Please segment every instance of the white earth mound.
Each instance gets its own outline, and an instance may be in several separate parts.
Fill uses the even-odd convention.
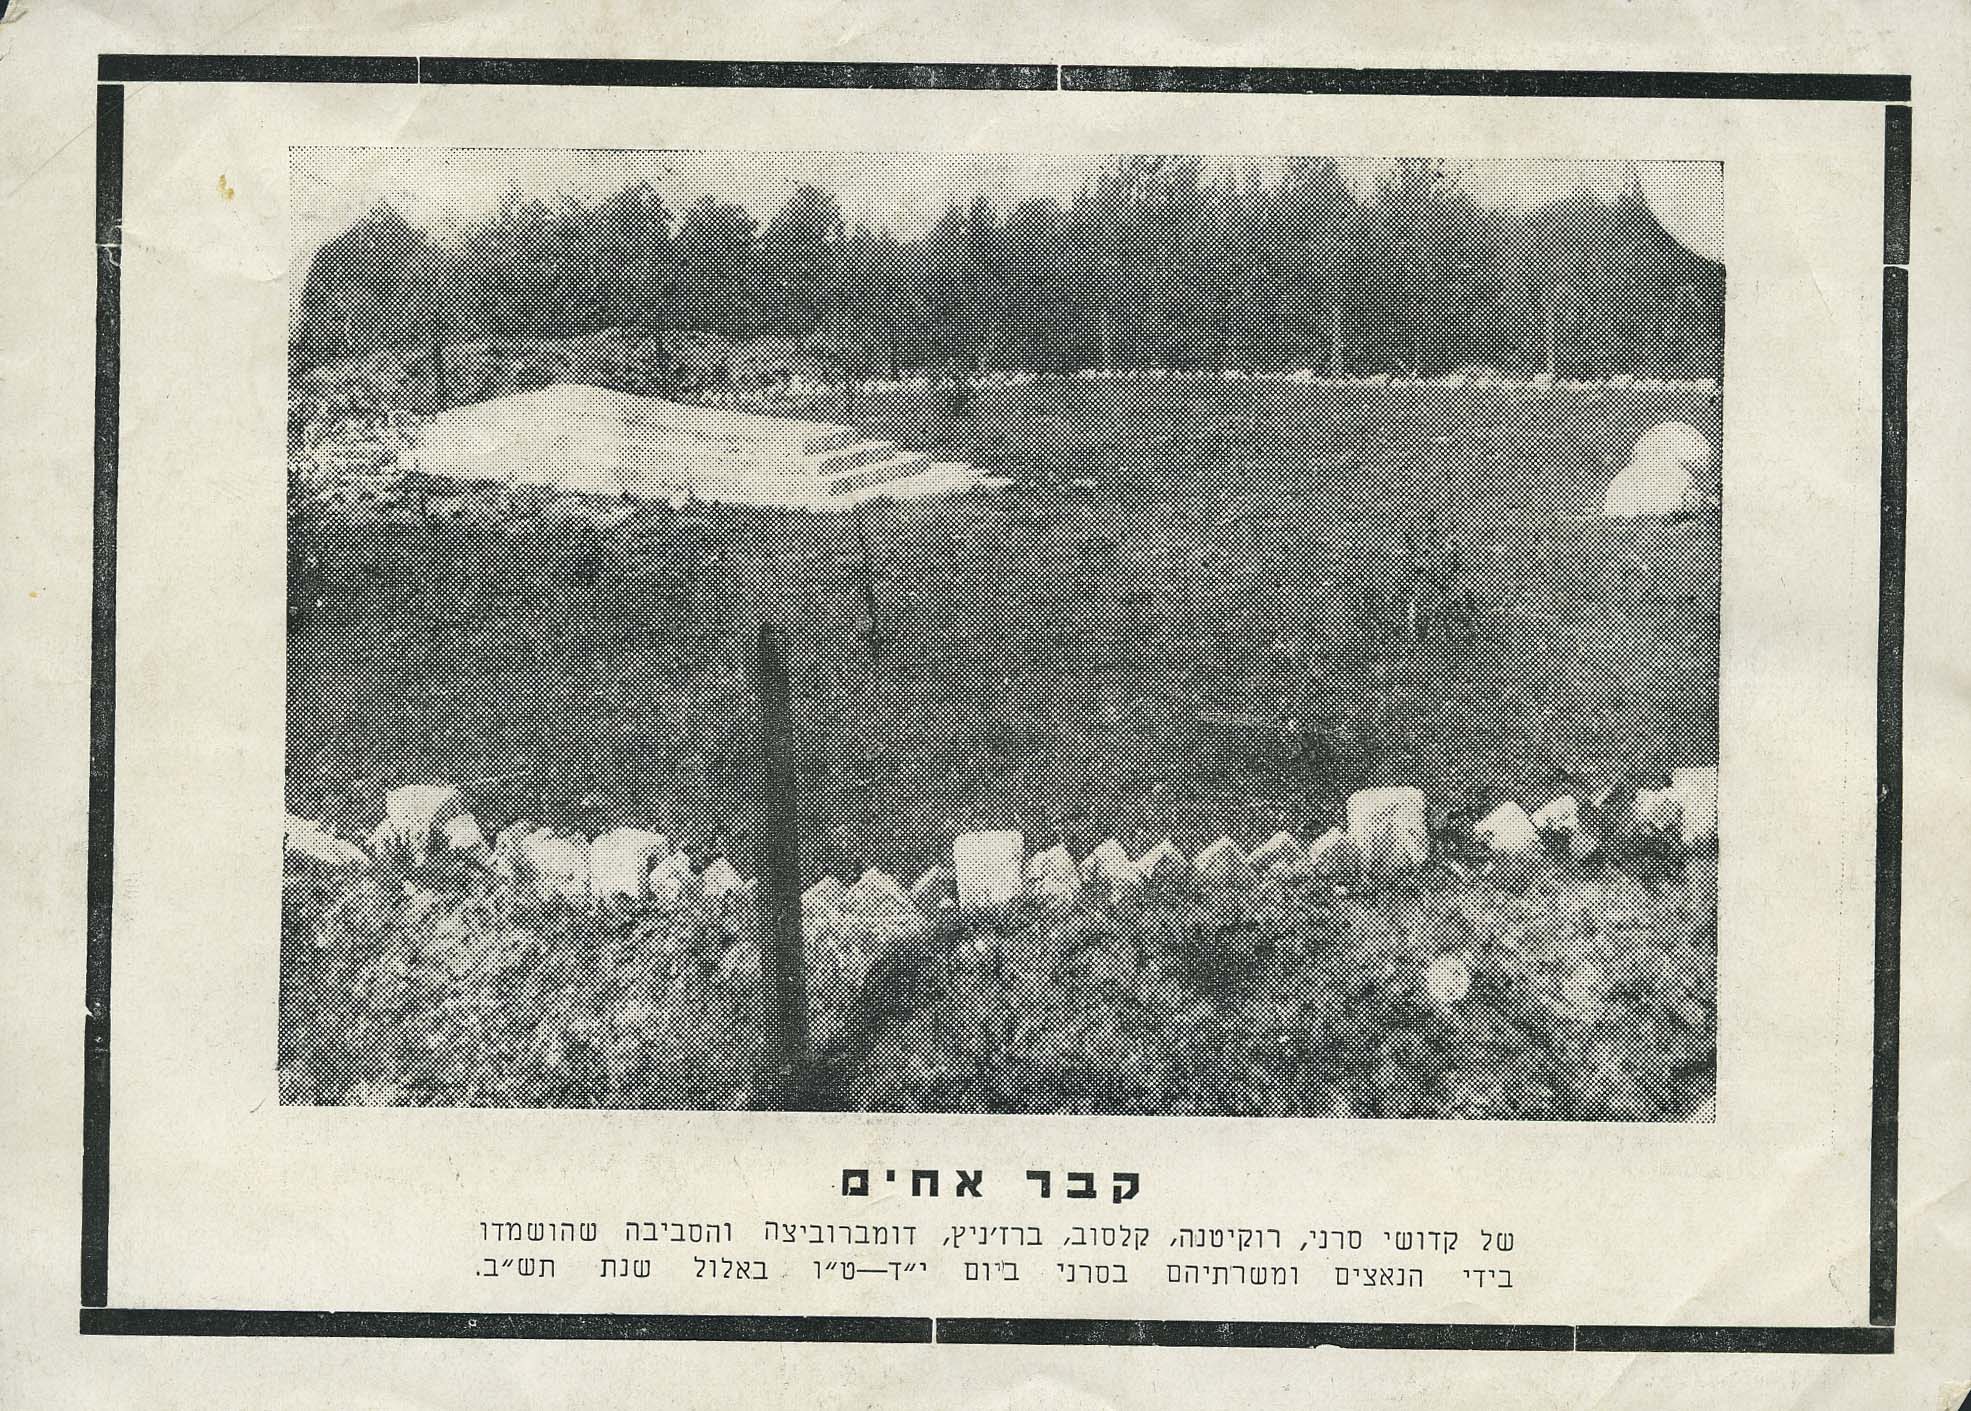
[[[1704,504],[1703,479],[1712,467],[1713,449],[1702,433],[1683,422],[1663,422],[1641,437],[1626,467],[1614,477],[1603,504],[1604,517],[1631,519],[1693,511]]]
[[[681,404],[601,388],[561,384],[446,410],[421,427],[401,462],[409,468],[452,479],[490,481],[591,495],[831,508],[878,496],[903,498],[967,487],[978,478],[968,466],[933,463],[928,457],[846,427]]]

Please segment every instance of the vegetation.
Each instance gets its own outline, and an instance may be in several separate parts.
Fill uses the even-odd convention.
[[[1611,477],[1645,429],[1678,418],[1720,441],[1717,405],[1691,388],[1330,387],[1288,380],[1054,377],[1090,367],[1716,376],[1722,349],[1722,271],[1675,246],[1636,197],[1581,194],[1533,211],[1481,205],[1442,163],[1400,162],[1360,192],[1330,162],[1297,162],[1276,182],[1183,159],[1125,158],[1101,170],[1071,202],[951,208],[920,237],[845,227],[830,193],[803,186],[768,218],[710,199],[675,217],[647,186],[556,208],[518,196],[447,244],[380,207],[316,254],[293,327],[288,790],[290,811],[362,837],[395,784],[458,784],[489,832],[522,818],[593,834],[625,822],[658,828],[700,862],[723,854],[750,874],[760,839],[759,724],[746,653],[764,619],[786,628],[792,662],[800,853],[805,879],[930,868],[969,827],[1018,827],[1031,847],[1205,843],[1324,831],[1355,787],[1407,783],[1470,815],[1507,796],[1533,807],[1627,768],[1646,776],[1717,760],[1720,538],[1716,514],[1611,524],[1594,513]],[[1550,859],[1510,890],[1446,870],[1368,896],[1277,884],[1234,898],[1188,887],[934,927],[850,955],[810,939],[818,1062],[801,1100],[843,1109],[1662,1119],[1701,1115],[1714,1084],[1715,863],[1699,857],[1639,871]],[[282,1093],[288,1101],[712,1108],[773,1106],[787,1096],[767,1039],[755,916],[688,904],[674,914],[543,901],[475,859],[330,872],[291,860],[283,927]],[[962,494],[838,513],[611,502],[418,479],[411,497],[323,494],[307,473],[320,425],[570,381],[671,396],[796,368],[833,380],[1005,368],[1041,375],[958,399],[922,385],[810,395],[798,409],[996,477]]]
[[[1694,857],[1673,878],[1644,881],[1607,864],[1548,863],[1516,894],[1442,877],[1368,897],[1340,897],[1309,884],[1264,884],[1235,899],[1187,884],[974,924],[949,923],[876,956],[853,988],[812,987],[822,1051],[799,1105],[854,1110],[1273,1116],[1672,1120],[1706,1116],[1715,1084],[1715,861]],[[282,1087],[285,1102],[391,1105],[585,1106],[700,1109],[773,1107],[787,1100],[769,1044],[754,917],[717,914],[694,902],[677,914],[578,909],[519,893],[479,863],[456,857],[419,869],[378,864],[350,878],[291,860],[285,910]],[[810,940],[812,971],[830,974],[829,939]]]
[[[804,858],[811,874],[928,868],[967,826],[1019,826],[1036,848],[1063,841],[1081,856],[1112,834],[1138,853],[1169,836],[1192,851],[1228,831],[1249,847],[1283,826],[1320,831],[1351,787],[1408,782],[1449,803],[1489,788],[1537,805],[1603,770],[1715,762],[1719,591],[1716,517],[1614,525],[1594,515],[1608,479],[1643,429],[1676,415],[1716,433],[1716,411],[1694,394],[1657,391],[1516,395],[1501,391],[1068,381],[980,392],[968,417],[949,417],[931,390],[859,397],[869,431],[1016,481],[1013,486],[845,514],[570,502],[527,509],[486,488],[432,492],[431,521],[366,504],[320,507],[311,525],[318,602],[289,640],[289,807],[362,837],[384,790],[402,782],[484,782],[473,802],[490,828],[523,816],[563,827],[648,823],[692,848],[752,856],[758,724],[744,656],[764,614],[789,628]],[[1412,573],[1406,527],[1427,538],[1434,519],[1465,614],[1414,640],[1399,607]]]
[[[1395,162],[1364,192],[1330,159],[1297,159],[1276,176],[1187,158],[1134,156],[1111,160],[1066,204],[1039,197],[1002,212],[987,199],[950,207],[920,236],[845,226],[835,195],[803,184],[766,217],[709,197],[674,214],[648,184],[630,185],[593,205],[570,199],[555,207],[517,192],[451,243],[441,243],[384,204],[315,253],[299,303],[291,351],[296,373],[389,348],[418,350],[456,401],[480,394],[444,378],[446,349],[456,342],[580,339],[609,328],[648,335],[666,357],[665,339],[692,330],[735,343],[781,335],[843,375],[899,377],[907,368],[1065,370],[1087,367],[1295,369],[1439,376],[1468,365],[1583,379],[1625,373],[1692,378],[1720,373],[1724,271],[1672,241],[1633,190],[1611,200],[1585,190],[1532,210],[1480,203],[1445,162]]]

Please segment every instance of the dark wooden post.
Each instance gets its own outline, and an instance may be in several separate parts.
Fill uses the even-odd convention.
[[[761,707],[763,746],[762,824],[759,875],[767,924],[763,960],[773,1019],[779,1041],[783,1107],[803,1107],[808,1064],[808,1022],[796,813],[797,791],[792,740],[790,690],[786,653],[780,630],[770,621],[761,624],[754,670]]]

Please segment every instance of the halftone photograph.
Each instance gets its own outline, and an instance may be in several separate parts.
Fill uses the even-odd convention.
[[[1716,1111],[1725,252],[1719,164],[1282,156],[343,148],[291,149],[286,816],[278,1068],[286,1104],[1709,1123]]]

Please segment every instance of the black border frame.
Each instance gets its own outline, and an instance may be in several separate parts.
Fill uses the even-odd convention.
[[[1902,831],[1903,666],[1907,499],[1907,403],[1912,113],[1909,75],[1760,72],[1188,67],[1019,64],[728,62],[680,60],[101,53],[98,64],[96,182],[97,279],[93,561],[80,1261],[80,1332],[98,1335],[837,1342],[1444,1350],[1892,1354],[1896,1319]],[[152,82],[549,85],[1683,99],[1882,103],[1884,110],[1881,498],[1877,673],[1877,845],[1866,1323],[1856,1326],[1686,1326],[800,1316],[313,1311],[114,1307],[109,1300],[111,943],[113,912],[117,521],[120,399],[120,278],[125,84]]]

